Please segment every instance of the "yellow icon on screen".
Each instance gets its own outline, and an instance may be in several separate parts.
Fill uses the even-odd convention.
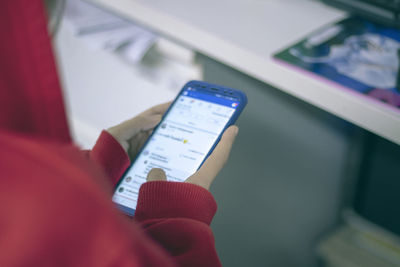
[[[185,144],[189,141],[186,139],[184,139],[183,142]]]

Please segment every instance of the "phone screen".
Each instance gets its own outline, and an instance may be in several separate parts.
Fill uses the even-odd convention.
[[[124,175],[122,179],[117,187],[113,197],[113,201],[118,204],[118,207],[128,214],[133,215],[137,202],[139,190],[140,186],[145,182],[148,172],[153,168],[161,168],[165,171],[168,181],[174,181],[183,182],[197,170],[204,160],[231,118],[239,104],[238,99],[234,97],[230,97],[200,90],[192,87],[188,87],[182,91],[152,135],[144,146],[134,162]]]

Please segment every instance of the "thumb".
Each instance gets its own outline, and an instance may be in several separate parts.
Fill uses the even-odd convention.
[[[147,176],[147,182],[152,181],[166,181],[166,175],[164,171],[160,168],[154,168],[152,169],[151,169]]]
[[[226,129],[222,137],[212,153],[197,172],[187,179],[186,182],[196,184],[201,186],[208,190],[211,184],[217,175],[223,167],[228,159],[232,146],[238,132],[238,127],[234,125]]]

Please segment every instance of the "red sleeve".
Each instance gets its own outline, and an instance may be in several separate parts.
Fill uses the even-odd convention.
[[[137,208],[134,220],[141,224],[145,232],[168,252],[175,259],[179,266],[222,266],[216,253],[213,234],[209,226],[217,208],[216,202],[210,192],[203,188],[192,184],[161,181],[143,183],[140,190]]]
[[[161,181],[144,183],[140,190],[137,208],[135,215],[135,221],[141,225],[147,235],[171,255],[179,266],[221,266],[220,262],[215,249],[215,243],[212,231],[209,226],[217,208],[216,202],[209,191],[201,187],[192,184]],[[93,160],[100,164],[115,185],[130,163],[129,158],[127,154],[119,143],[107,132],[103,131],[100,136],[93,149],[89,154]]]
[[[113,185],[117,185],[116,184],[130,164],[130,160],[129,157],[125,151],[115,138],[110,134],[107,131],[103,130],[100,135],[97,141],[92,150],[88,152],[91,159],[99,164],[110,179]]]

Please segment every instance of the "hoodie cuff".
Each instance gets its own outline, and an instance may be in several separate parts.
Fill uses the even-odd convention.
[[[103,130],[100,135],[90,154],[91,158],[101,165],[103,169],[110,178],[114,186],[116,185],[118,181],[121,177],[130,164],[130,160],[128,155],[126,152],[116,139],[110,134],[107,131]]]
[[[196,185],[188,183],[161,181],[153,181],[151,182],[147,182],[142,185],[139,192],[139,196],[134,218],[135,220],[140,222],[151,219],[170,218],[186,218],[204,222],[208,225],[210,224],[217,210],[217,205],[212,195],[208,190]]]

